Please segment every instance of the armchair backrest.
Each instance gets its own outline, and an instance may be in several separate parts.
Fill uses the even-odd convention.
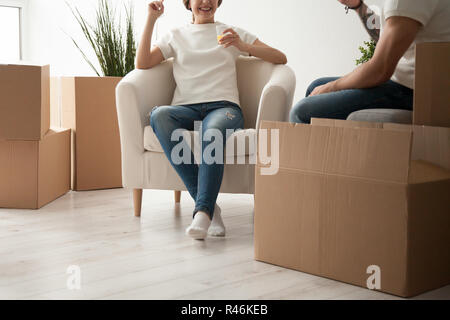
[[[154,106],[169,105],[173,97],[175,86],[175,82],[173,76],[173,65],[172,60],[169,60],[149,70],[135,70],[126,76],[123,82],[130,82],[134,83],[136,94],[137,102],[143,124],[148,125],[148,115]],[[242,57],[237,60],[237,78],[240,97],[241,107],[243,111],[245,122],[245,128],[255,128],[261,96],[264,87],[270,80],[274,65],[255,58]]]

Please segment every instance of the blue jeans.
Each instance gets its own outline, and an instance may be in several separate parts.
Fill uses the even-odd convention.
[[[309,96],[316,87],[338,79],[337,77],[320,78],[313,82],[307,90],[306,97],[296,104],[292,109],[290,113],[290,121],[296,123],[310,123],[311,118],[328,118],[345,120],[353,112],[366,109],[387,108],[412,110],[413,106],[413,90],[391,80],[377,87],[366,89],[356,89],[346,90],[314,96]]]
[[[213,219],[214,208],[222,182],[224,169],[224,158],[220,163],[206,164],[203,157],[205,148],[215,141],[207,142],[201,141],[202,159],[201,164],[195,164],[192,149],[190,152],[190,163],[175,164],[171,156],[172,150],[179,142],[171,139],[173,131],[177,129],[184,129],[190,131],[194,131],[194,121],[202,121],[202,138],[208,129],[217,129],[222,133],[223,141],[223,148],[225,148],[227,129],[242,129],[244,125],[244,120],[242,112],[238,105],[227,101],[219,101],[213,102],[180,106],[163,106],[154,108],[151,114],[151,118],[150,123],[163,149],[171,164],[181,178],[187,189],[195,202],[194,216],[199,211],[206,212]]]

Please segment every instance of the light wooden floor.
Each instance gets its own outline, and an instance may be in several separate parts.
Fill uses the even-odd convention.
[[[393,296],[254,261],[253,256],[253,197],[245,195],[220,195],[218,202],[222,209],[228,233],[225,239],[208,238],[205,242],[192,241],[183,234],[191,220],[193,204],[187,193],[183,193],[181,207],[173,204],[173,192],[159,191],[145,191],[141,220],[133,216],[131,192],[123,189],[70,193],[37,211],[0,209],[0,299],[399,299]],[[71,265],[78,265],[81,269],[81,290],[68,290],[66,284],[68,277],[66,270]],[[417,297],[420,299],[450,299],[450,286]]]

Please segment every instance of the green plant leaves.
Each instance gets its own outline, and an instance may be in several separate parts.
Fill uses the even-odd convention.
[[[134,33],[134,25],[133,8],[130,2],[128,8],[125,4],[126,20],[125,35],[119,18],[119,22],[116,22],[116,11],[110,7],[107,0],[99,0],[95,23],[91,25],[83,18],[78,9],[74,9],[67,3],[90,45],[96,54],[103,76],[108,76],[123,77],[135,68],[134,64],[136,53],[136,41]],[[72,38],[73,43],[80,51],[83,57],[99,77],[101,75],[74,39]]]
[[[356,65],[359,65],[369,61],[373,56],[376,48],[377,43],[373,40],[372,40],[368,42],[366,40],[364,43],[365,47],[360,46],[359,49],[360,53],[361,51],[362,56],[361,58],[356,60]]]

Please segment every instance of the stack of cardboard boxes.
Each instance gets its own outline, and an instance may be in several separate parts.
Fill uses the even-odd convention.
[[[72,77],[50,78],[48,65],[34,65],[22,63],[15,65],[0,65],[0,125],[0,207],[17,208],[39,208],[71,189],[78,191],[117,188],[122,187],[120,142],[117,115],[115,105],[115,88],[121,77]],[[61,125],[66,129],[49,129]]]
[[[450,90],[450,44],[425,44],[418,47],[415,93],[414,122],[413,126],[316,119],[309,125],[265,121],[260,128],[268,130],[269,142],[272,130],[279,130],[279,172],[275,175],[263,175],[260,170],[268,165],[259,160],[256,169],[255,200],[255,259],[261,261],[405,297],[409,297],[450,284]]]
[[[50,128],[50,67],[46,65],[33,65],[21,64],[19,65],[0,65],[0,203],[0,207],[35,209],[39,208],[68,192],[70,185],[70,129]]]

